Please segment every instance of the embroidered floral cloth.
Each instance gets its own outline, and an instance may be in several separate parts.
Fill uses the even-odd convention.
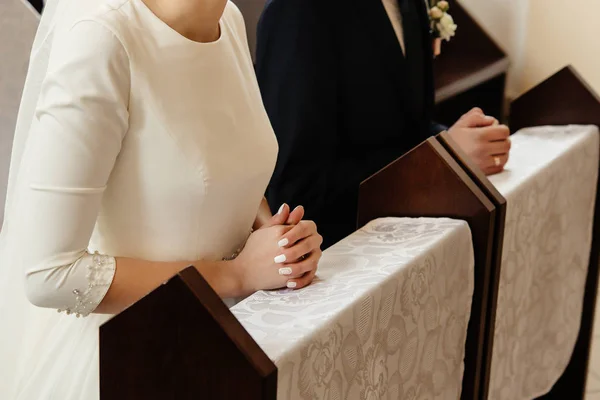
[[[508,201],[499,294],[497,309],[489,400],[528,400],[547,393],[564,371],[572,353],[579,330],[584,288],[591,245],[591,233],[598,168],[598,128],[590,126],[569,126],[565,127],[541,127],[523,130],[513,136],[511,156],[504,173],[489,178]]]
[[[464,349],[473,291],[473,254],[470,230],[465,222],[447,219],[425,219],[387,218],[374,221],[324,252],[317,281],[308,288],[295,292],[258,292],[230,309],[266,353],[278,366],[278,399],[356,400],[361,399],[443,399],[454,400],[459,399],[463,373]]]

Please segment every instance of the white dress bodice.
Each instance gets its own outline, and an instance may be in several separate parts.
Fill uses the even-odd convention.
[[[274,166],[276,154],[276,142],[262,103],[246,41],[243,21],[234,5],[227,6],[221,25],[221,37],[217,42],[205,44],[189,41],[173,31],[136,0],[132,0],[120,8],[123,21],[110,21],[128,53],[132,77],[129,106],[129,127],[106,189],[91,243],[92,249],[107,254],[163,261],[178,260],[217,259],[231,254],[246,240]]]
[[[155,16],[141,0],[51,0],[48,5],[54,16],[50,24],[42,18],[45,32],[37,37],[29,73],[31,78],[22,102],[19,129],[31,132],[24,142],[22,161],[13,163],[18,172],[13,199],[9,204],[10,222],[4,228],[0,250],[1,268],[19,269],[26,278],[29,299],[36,299],[45,306],[87,314],[101,299],[112,281],[115,257],[129,257],[152,261],[179,261],[214,260],[229,256],[245,243],[276,161],[277,143],[262,103],[247,43],[242,15],[233,3],[228,3],[220,23],[220,38],[212,43],[197,43],[184,38]],[[22,282],[10,283],[10,308],[2,301],[3,322],[0,329],[0,397],[21,400],[93,400],[98,398],[98,327],[107,317],[94,315],[82,319],[29,305],[23,290],[11,290]],[[36,111],[30,125],[24,118],[34,106]],[[35,84],[40,74],[45,77],[40,87]],[[92,306],[81,307],[81,296]]]

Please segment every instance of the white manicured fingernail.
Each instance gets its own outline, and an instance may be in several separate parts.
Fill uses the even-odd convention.
[[[279,270],[279,274],[282,275],[291,275],[292,273],[292,269],[288,267],[284,268],[280,268]]]
[[[292,289],[297,287],[297,283],[292,281],[291,281],[287,283],[287,287],[289,288],[293,288]]]
[[[281,214],[283,212],[285,205],[285,203],[283,203],[280,207],[277,214]]]
[[[282,255],[279,255],[274,258],[274,262],[278,264],[283,263],[286,261],[286,256],[284,254],[280,254]]]
[[[281,239],[278,243],[279,248],[280,247],[284,247],[288,245],[289,244],[289,240],[286,238]]]

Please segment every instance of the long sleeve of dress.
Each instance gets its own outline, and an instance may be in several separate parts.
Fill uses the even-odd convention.
[[[115,274],[115,258],[109,255],[89,254],[88,247],[100,207],[102,197],[128,127],[128,106],[130,86],[129,58],[120,40],[107,28],[95,21],[84,21],[78,23],[56,40],[21,166],[20,184],[22,192],[17,207],[17,246],[24,269],[27,295],[32,304],[85,316],[94,310],[106,295]]]

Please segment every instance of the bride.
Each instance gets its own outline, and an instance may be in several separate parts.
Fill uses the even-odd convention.
[[[261,100],[246,40],[244,22],[238,9],[226,0],[49,0],[35,41],[15,136],[5,220],[0,243],[0,398],[10,400],[92,400],[98,398],[98,327],[112,314],[120,312],[185,267],[193,264],[223,299],[247,295],[259,289],[302,288],[314,279],[322,240],[313,222],[302,221],[303,209],[291,210],[284,204],[277,215],[269,216],[263,195],[276,161],[277,145]]]

